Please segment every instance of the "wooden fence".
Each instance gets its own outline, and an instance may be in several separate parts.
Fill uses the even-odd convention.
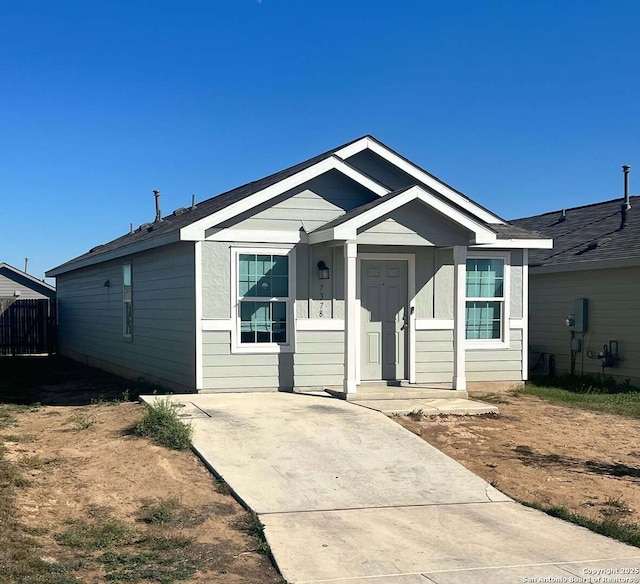
[[[51,353],[55,352],[56,346],[56,305],[55,300],[45,300],[31,299],[27,300],[17,300],[5,308],[0,308],[0,355],[23,355]]]

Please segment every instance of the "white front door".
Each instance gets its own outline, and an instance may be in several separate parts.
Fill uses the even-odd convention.
[[[361,380],[401,380],[406,379],[408,317],[407,302],[407,262],[399,260],[362,260],[361,268]]]

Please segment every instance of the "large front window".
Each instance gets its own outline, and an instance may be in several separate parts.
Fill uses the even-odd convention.
[[[505,260],[500,258],[469,258],[466,262],[466,317],[465,324],[466,338],[472,340],[484,340],[489,339],[498,340],[502,338],[504,325],[505,289]]]
[[[289,258],[286,250],[273,250],[268,253],[245,253],[241,252],[237,254],[237,283],[238,299],[239,335],[240,346],[264,345],[289,345],[288,333],[289,327]]]

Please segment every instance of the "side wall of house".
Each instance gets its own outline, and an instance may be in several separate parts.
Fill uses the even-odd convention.
[[[194,247],[192,243],[177,243],[69,272],[58,277],[59,338],[58,343],[60,353],[95,366],[129,377],[142,377],[181,391],[195,391],[195,308]],[[133,333],[129,339],[123,335],[123,267],[126,263],[132,265]]]
[[[640,275],[640,267],[629,267],[544,274],[530,274],[530,330],[531,366],[535,365],[543,352],[546,366],[536,369],[541,372],[548,370],[549,357],[553,356],[558,374],[571,370],[571,332],[565,323],[567,316],[574,313],[574,300],[581,298],[588,299],[588,330],[584,333],[574,333],[582,342],[582,350],[575,355],[575,372],[597,374],[602,372],[601,361],[588,355],[597,355],[610,340],[617,340],[622,359],[616,367],[608,368],[604,372],[622,381],[629,378],[632,384],[640,385],[640,306],[638,302]]]

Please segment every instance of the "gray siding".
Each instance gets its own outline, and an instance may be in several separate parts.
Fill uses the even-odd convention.
[[[222,319],[231,317],[230,308],[231,304],[230,293],[230,263],[231,259],[230,248],[232,244],[223,242],[204,241],[202,245],[202,272],[203,318]]]
[[[332,331],[298,331],[296,335],[296,353],[262,354],[230,354],[231,334],[227,331],[203,331],[204,392],[247,391],[275,391],[279,389],[290,389],[294,387],[315,387],[325,385],[342,385],[343,375],[343,333]]]
[[[307,182],[248,212],[220,225],[220,227],[231,227],[243,229],[298,231],[302,228],[308,233],[350,210],[377,198],[377,196],[339,172],[334,170]]]
[[[480,350],[466,350],[466,376],[468,382],[497,381],[522,381],[522,331],[518,329],[510,329],[510,343],[508,349]]]
[[[469,349],[465,350],[466,368],[466,377],[468,382],[499,381],[522,381],[522,331],[517,329],[510,329],[510,345],[508,349]],[[416,382],[421,383],[451,383],[453,379],[454,366],[453,330],[438,330],[430,331],[418,330],[416,334]]]
[[[392,241],[394,246],[401,245],[419,245],[438,246],[467,245],[469,240],[469,233],[442,215],[434,211],[420,201],[413,201],[394,211],[375,224],[366,226],[359,230],[357,241],[363,244],[373,244]]]
[[[430,331],[418,330],[416,334],[416,382],[425,384],[432,383],[444,383],[451,384],[453,380],[453,330],[438,330]]]
[[[618,340],[623,359],[617,367],[605,369],[605,373],[621,380],[630,379],[633,384],[640,385],[640,306],[637,301],[640,296],[640,267],[590,270],[549,274],[530,274],[530,328],[531,366],[535,364],[541,352],[555,357],[558,372],[570,371],[570,330],[565,324],[566,316],[574,312],[574,299],[586,297],[589,301],[589,313],[588,332],[576,335],[582,340],[583,349],[576,357],[576,372],[597,374],[602,372],[600,360],[588,358],[587,350],[591,349],[596,355],[609,340]]]
[[[195,317],[194,248],[192,243],[180,243],[152,250],[67,273],[58,277],[59,351],[115,371],[143,376],[187,389],[195,389]],[[132,265],[133,334],[131,339],[123,337],[123,309],[122,266],[129,261]]]
[[[9,297],[13,298],[16,291],[20,291],[19,299],[46,299],[51,297],[55,297],[55,292],[51,292],[47,295],[41,293],[28,285],[27,281],[23,282],[19,281],[16,277],[11,277],[7,274],[0,273],[0,297]]]

